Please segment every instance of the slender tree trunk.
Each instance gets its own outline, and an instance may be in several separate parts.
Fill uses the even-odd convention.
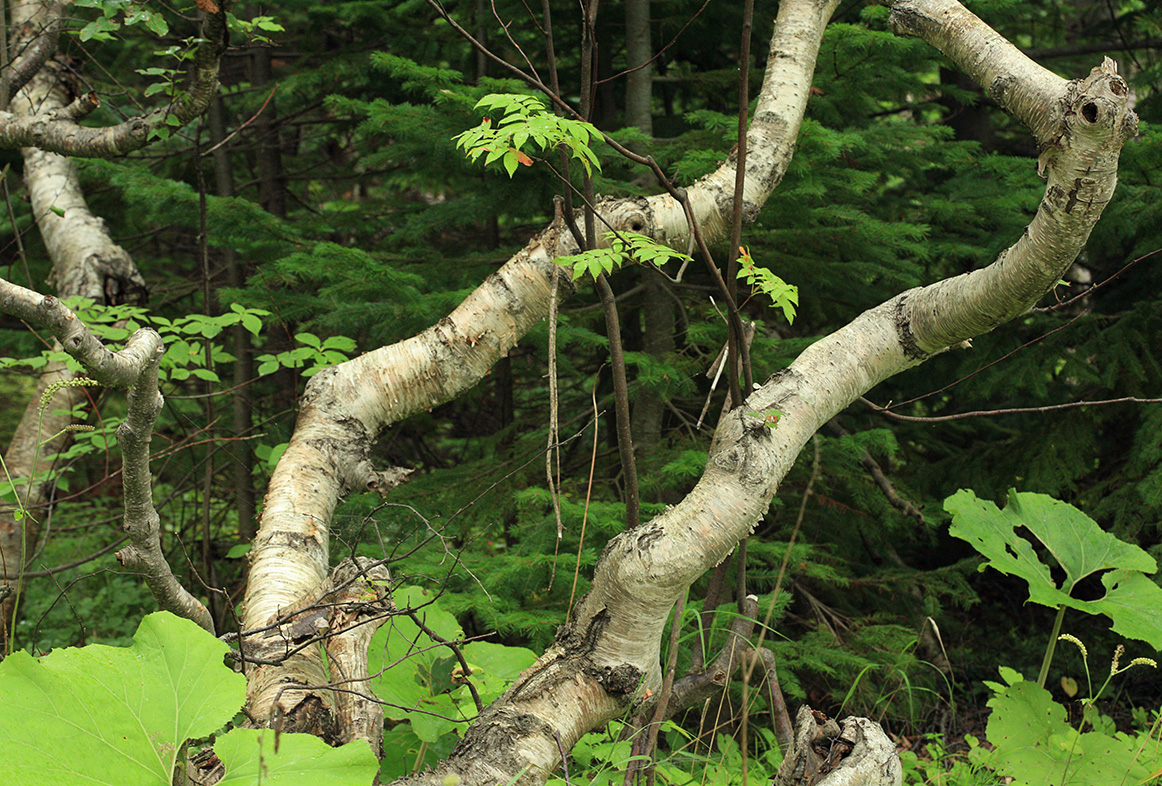
[[[626,94],[625,125],[635,127],[650,137],[653,133],[652,116],[652,86],[654,69],[651,60],[653,56],[650,23],[650,0],[627,0],[625,7],[626,33],[626,64],[630,72],[627,77]]]
[[[250,333],[241,324],[231,327],[234,361],[233,369],[232,418],[232,436],[235,440],[228,445],[227,452],[231,459],[234,498],[240,538],[247,541],[252,540],[257,530],[255,520],[255,493],[253,481],[254,455],[247,439],[251,432],[253,411],[249,385],[253,378],[253,350]],[[234,176],[229,143],[222,143],[226,136],[225,106],[219,96],[211,105],[208,116],[214,152],[215,192],[219,197],[232,197],[234,193]],[[246,267],[234,251],[229,249],[224,252],[227,287],[240,289],[246,281]]]
[[[669,289],[669,283],[664,275],[653,269],[643,268],[640,273],[644,288],[641,307],[642,337],[642,352],[660,361],[667,359],[674,351],[675,300]],[[632,420],[635,450],[643,464],[643,472],[649,471],[651,455],[662,439],[662,421],[666,405],[664,396],[656,391],[646,390],[635,396]]]
[[[287,215],[286,192],[286,181],[282,163],[280,136],[280,125],[278,119],[275,99],[271,98],[266,107],[257,117],[254,124],[258,143],[256,153],[256,172],[258,181],[259,203],[270,213],[284,219]],[[257,87],[268,85],[272,79],[271,54],[267,49],[259,48],[252,51],[249,62],[250,82]]]

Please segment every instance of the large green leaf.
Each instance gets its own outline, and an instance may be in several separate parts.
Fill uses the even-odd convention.
[[[184,741],[209,735],[228,722],[245,700],[245,678],[224,665],[227,646],[192,623],[164,611],[147,616],[138,628],[132,646],[119,648],[97,645],[57,650],[39,659],[18,651],[0,663],[0,757],[4,786],[45,786],[87,784],[118,786],[169,786],[178,754]]]
[[[339,786],[370,786],[378,771],[379,763],[369,745],[361,741],[354,741],[338,748],[331,747],[317,737],[307,734],[278,734],[277,752],[275,748],[276,735],[272,730],[235,729],[215,741],[214,750],[225,766],[226,773],[219,783],[223,786]]]
[[[1066,722],[1065,707],[1054,702],[1048,691],[1031,682],[1020,680],[1006,687],[994,686],[998,694],[987,703],[992,709],[987,726],[988,739],[995,747],[995,753],[986,761],[1001,773],[1014,778],[1014,786],[1122,786],[1144,781],[1158,762],[1152,746],[1143,747],[1143,741],[1123,734],[1108,735],[1097,731],[1079,732]]]
[[[972,491],[962,490],[945,500],[945,509],[954,517],[949,533],[970,542],[988,561],[986,565],[1028,582],[1030,601],[1055,608],[1061,605],[1090,614],[1109,616],[1118,634],[1147,642],[1153,647],[1162,649],[1162,588],[1146,576],[1157,571],[1157,563],[1147,552],[1102,530],[1091,518],[1072,506],[1042,494],[1009,492],[1008,505],[1001,511],[991,501],[978,499]],[[1093,600],[1080,600],[1070,595],[1080,581],[1100,571],[1106,595]],[[1040,561],[1031,541],[1022,535],[1022,531],[1042,544],[1064,571],[1066,577],[1060,586],[1051,578],[1050,567]]]

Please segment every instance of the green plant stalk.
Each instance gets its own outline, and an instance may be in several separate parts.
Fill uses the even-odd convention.
[[[414,774],[419,772],[427,752],[428,744],[426,741],[421,741],[413,767],[412,772]]]
[[[173,786],[184,786],[187,782],[188,756],[188,749],[189,741],[187,740],[180,747],[177,755],[172,775],[172,782]]]
[[[1056,644],[1061,628],[1065,609],[1065,605],[1059,605],[1050,638],[1040,669],[1037,681],[1038,686],[1044,688],[1047,678],[1049,669],[1055,652]]]

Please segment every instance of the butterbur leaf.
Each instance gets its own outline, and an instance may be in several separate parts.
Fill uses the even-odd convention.
[[[1029,601],[1056,608],[1061,605],[1084,612],[1109,616],[1117,633],[1162,648],[1162,589],[1147,576],[1157,570],[1156,562],[1147,552],[1104,531],[1080,510],[1043,494],[1010,492],[1007,506],[1001,511],[990,501],[978,499],[971,491],[962,490],[945,500],[945,508],[954,518],[949,533],[970,543],[989,560],[987,564],[1001,572],[1021,578],[1029,584]],[[1070,595],[1080,581],[1099,572],[1106,594],[1094,600],[1080,600]],[[1053,579],[1048,565],[1040,560],[1031,542],[1022,535],[1021,531],[1040,542],[1066,574],[1060,587]]]
[[[1020,681],[1000,690],[987,704],[992,709],[987,726],[988,739],[997,750],[985,761],[1000,773],[1018,779],[1019,783],[1071,786],[1119,786],[1145,782],[1150,779],[1150,768],[1144,764],[1153,758],[1148,751],[1144,756],[1138,740],[1123,734],[1110,735],[1096,731],[1079,732],[1067,723],[1065,708],[1054,701],[1049,692],[1032,682]]]
[[[216,740],[214,750],[225,766],[226,773],[219,782],[220,786],[274,786],[370,786],[378,771],[378,762],[369,745],[359,739],[336,749],[311,734],[280,734],[275,752],[275,734],[272,730],[234,729]]]
[[[223,663],[228,647],[193,623],[164,611],[147,616],[138,628],[132,646],[120,648],[97,645],[56,650],[38,659],[22,651],[14,652],[0,664],[0,758],[5,786],[73,786],[80,784],[118,786],[169,786],[182,744],[188,739],[208,736],[229,721],[244,701],[246,680]]]
[[[407,616],[395,616],[376,632],[368,651],[369,672],[374,675],[371,684],[376,696],[386,703],[383,709],[386,719],[409,721],[415,734],[423,741],[434,742],[444,734],[466,725],[447,718],[466,720],[434,675],[438,660],[447,656],[447,651],[439,647]],[[434,604],[430,591],[415,587],[403,587],[392,594],[399,609],[413,608],[418,610],[426,626],[444,640],[453,641],[463,637],[463,631],[454,617]]]

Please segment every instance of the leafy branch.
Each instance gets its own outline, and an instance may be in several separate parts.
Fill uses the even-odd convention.
[[[486,116],[479,125],[453,137],[458,147],[474,162],[487,153],[484,164],[488,165],[500,160],[511,179],[519,165],[531,166],[533,160],[523,149],[529,144],[541,154],[561,147],[590,174],[595,167],[600,172],[600,163],[589,142],[600,134],[591,123],[558,116],[547,111],[544,104],[537,97],[515,94],[490,94],[480,99],[474,108],[488,111],[499,110],[503,113],[494,126],[492,118]]]
[[[603,235],[610,243],[609,247],[592,249],[576,255],[560,257],[554,260],[559,265],[572,266],[572,279],[576,281],[588,274],[595,280],[599,275],[612,273],[616,269],[620,269],[628,260],[644,265],[661,266],[672,260],[691,260],[689,256],[665,246],[646,236],[630,232],[610,233]]]
[[[793,323],[798,303],[798,288],[787,283],[767,268],[757,266],[748,249],[740,246],[738,260],[740,265],[737,275],[738,279],[744,281],[752,290],[752,294],[761,293],[766,295],[771,299],[773,307],[780,308],[789,323]]]

